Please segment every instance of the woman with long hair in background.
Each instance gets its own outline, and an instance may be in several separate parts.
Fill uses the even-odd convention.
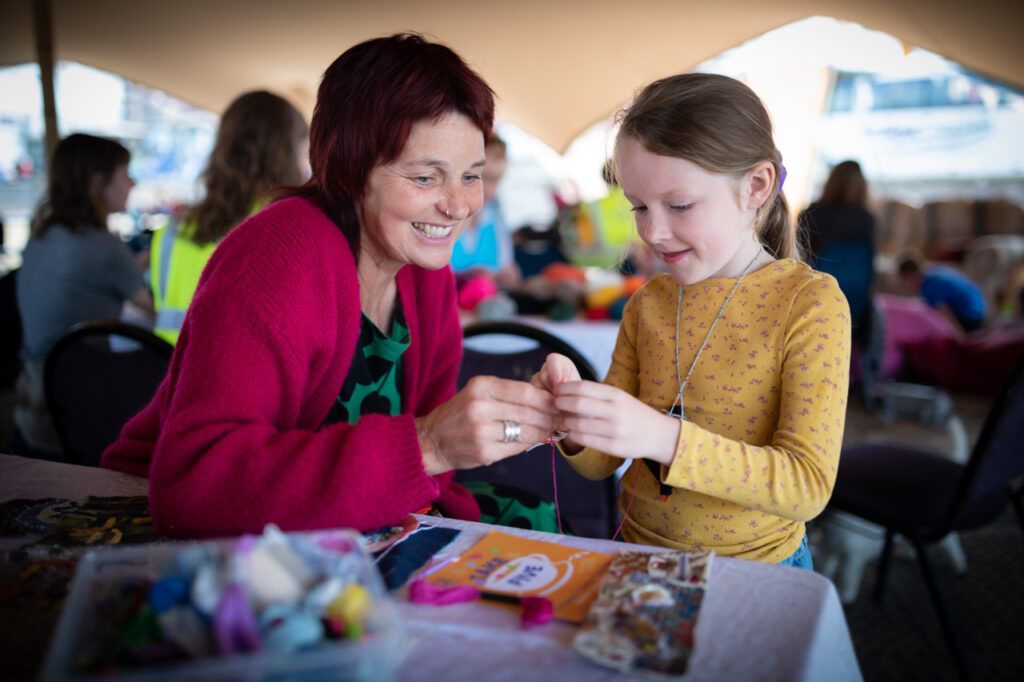
[[[144,281],[144,273],[128,246],[107,228],[108,214],[124,211],[134,181],[128,176],[129,151],[115,140],[74,133],[58,142],[48,168],[48,188],[33,218],[32,232],[23,254],[23,262],[18,275],[17,298],[24,334],[22,351],[23,369],[18,381],[14,418],[18,431],[14,443],[20,454],[33,454],[60,459],[63,451],[45,403],[43,384],[43,367],[50,348],[75,324],[89,319],[119,318],[124,303],[129,300],[144,311],[153,313],[152,299]]]
[[[305,180],[308,148],[308,127],[302,115],[285,99],[266,91],[252,91],[239,96],[228,106],[221,119],[213,149],[202,177],[205,189],[205,197],[188,210],[182,222],[174,221],[155,233],[150,248],[150,277],[156,311],[155,333],[172,344],[176,343],[185,314],[194,295],[202,271],[218,243],[234,228],[268,202],[271,190],[278,186],[299,184]]]

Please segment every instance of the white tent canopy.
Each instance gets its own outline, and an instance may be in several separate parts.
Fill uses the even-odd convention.
[[[451,46],[478,70],[498,94],[498,115],[562,152],[586,128],[628,102],[638,87],[656,78],[683,71],[763,33],[808,16],[824,15],[855,22],[957,61],[969,69],[1017,87],[1024,87],[1024,41],[1018,35],[1024,23],[1024,3],[984,0],[968,3],[927,0],[799,0],[696,2],[685,0],[582,1],[522,0],[511,2],[436,0],[432,2],[307,0],[267,3],[244,0],[89,0],[51,0],[55,59],[85,63],[162,90],[195,105],[218,113],[241,91],[262,87],[285,95],[310,116],[321,72],[339,53],[363,39],[411,29]],[[0,64],[17,64],[36,60],[31,0],[6,0],[0,25]]]

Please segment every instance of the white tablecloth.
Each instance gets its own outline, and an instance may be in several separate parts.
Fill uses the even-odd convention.
[[[695,633],[695,649],[685,681],[720,680],[838,681],[862,679],[835,586],[822,576],[804,570],[716,557]],[[556,621],[529,632],[521,629],[517,612],[477,602],[440,607],[407,603],[399,592],[400,610],[407,627],[407,646],[396,679],[404,681],[477,680],[520,682],[596,680],[623,680],[629,677],[595,665],[575,653],[570,646],[577,626]],[[57,497],[84,501],[88,495],[135,495],[147,493],[146,480],[114,471],[0,455],[0,499]],[[442,553],[458,553],[472,546],[495,526],[423,516],[420,523],[456,528],[462,531]],[[610,553],[634,545],[506,528],[499,530],[584,549]]]
[[[721,557],[715,557],[708,592],[703,602],[695,635],[695,648],[685,680],[743,681],[747,680],[810,681],[861,680],[861,676],[837,593],[831,581],[809,571]],[[517,682],[594,680],[621,681],[630,677],[593,664],[572,651],[571,643],[578,626],[555,621],[539,629],[522,631],[517,612],[476,602],[441,607],[403,603],[401,607],[408,626],[409,651],[396,676],[396,680],[480,680]],[[500,527],[505,532],[611,554],[626,547],[656,552],[657,548]],[[461,533],[442,553],[453,554],[468,549],[495,526],[423,516],[420,522],[460,529]]]

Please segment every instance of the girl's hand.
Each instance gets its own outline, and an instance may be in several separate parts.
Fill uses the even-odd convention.
[[[587,381],[572,381],[557,384],[554,388],[555,404],[561,413],[561,422],[568,431],[571,441],[583,447],[591,447],[610,455],[625,458],[643,458],[670,465],[674,456],[679,432],[679,420],[650,407],[631,395],[615,387],[600,383]]]
[[[556,353],[552,353],[547,356],[544,366],[531,378],[530,383],[543,390],[550,392],[554,391],[555,386],[566,381],[577,382],[581,380],[580,374],[574,363],[566,356]]]
[[[470,380],[464,388],[424,417],[416,419],[417,435],[426,473],[432,475],[455,469],[467,469],[490,464],[521,452],[531,444],[547,440],[555,428],[557,415],[553,396],[548,392],[526,382],[502,379],[491,376],[477,376]],[[520,428],[519,439],[504,444],[505,421],[516,422]]]

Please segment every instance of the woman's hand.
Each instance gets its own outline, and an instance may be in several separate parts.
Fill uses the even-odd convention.
[[[553,395],[529,383],[488,376],[477,376],[470,380],[464,388],[429,414],[416,420],[417,434],[426,472],[432,475],[455,469],[466,469],[490,464],[523,451],[532,444],[547,440],[555,429],[557,415]],[[504,443],[506,421],[519,424],[519,437],[512,442]]]
[[[591,381],[564,381],[554,386],[555,404],[561,413],[560,423],[568,432],[568,440],[583,447],[591,447],[610,455],[626,458],[643,458],[670,465],[674,456],[679,432],[679,420],[652,408],[631,395],[615,387]]]

